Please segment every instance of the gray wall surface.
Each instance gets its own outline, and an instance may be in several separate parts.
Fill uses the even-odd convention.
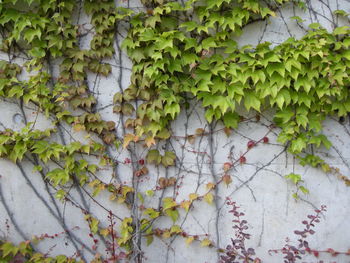
[[[308,238],[310,247],[322,250],[330,248],[346,252],[350,247],[350,189],[335,176],[309,166],[303,167],[276,140],[279,129],[268,130],[272,122],[271,112],[264,112],[260,121],[244,121],[229,137],[224,133],[222,123],[211,127],[215,132],[213,136],[198,138],[193,142],[184,138],[195,133],[197,128],[210,129],[204,118],[203,109],[197,105],[192,105],[188,110],[184,110],[172,125],[173,137],[170,143],[157,146],[161,152],[167,150],[175,151],[179,159],[176,167],[166,169],[149,165],[149,174],[143,178],[139,185],[141,191],[155,189],[159,177],[166,176],[181,179],[183,183],[177,196],[174,189],[168,189],[163,196],[175,196],[177,201],[188,199],[189,193],[205,194],[206,184],[222,176],[224,163],[236,158],[246,151],[247,141],[260,139],[268,133],[269,143],[256,146],[247,155],[247,163],[230,172],[233,182],[228,186],[221,184],[218,188],[218,198],[212,205],[202,202],[197,202],[188,214],[181,214],[178,224],[190,234],[206,235],[220,247],[225,247],[234,235],[229,208],[225,203],[227,196],[238,203],[248,223],[251,238],[247,243],[265,263],[283,262],[281,253],[271,256],[268,250],[282,248],[288,236],[297,245],[294,230],[303,229],[302,220],[322,205],[327,205],[327,210],[315,228],[316,233]],[[46,233],[53,234],[69,229],[75,238],[64,235],[38,243],[35,248],[44,253],[50,251],[50,255],[64,254],[73,255],[77,248],[82,250],[86,260],[90,262],[95,252],[91,250],[93,242],[89,236],[89,228],[80,209],[68,202],[63,203],[52,197],[56,192],[37,172],[33,172],[33,165],[26,160],[17,165],[7,159],[0,159],[0,237],[16,242]],[[266,41],[276,45],[293,36],[300,38],[304,33],[289,17],[298,15],[305,19],[304,26],[317,21],[332,31],[332,15],[327,7],[331,5],[331,10],[342,9],[350,13],[350,2],[345,0],[334,1],[308,0],[311,12],[297,11],[287,5],[268,22],[250,24],[239,40],[240,45],[250,44],[254,45]],[[117,122],[117,134],[121,134],[120,117],[112,112],[112,100],[115,93],[128,87],[132,64],[124,52],[118,52],[120,43],[115,45],[117,51],[113,59],[104,62],[112,65],[112,74],[107,77],[90,74],[88,80],[89,89],[96,95],[98,112],[106,119]],[[156,238],[150,246],[142,245],[146,262],[158,263],[169,262],[218,262],[215,248],[201,247],[198,242],[187,246],[182,237],[161,240]],[[324,121],[324,132],[333,144],[330,150],[320,148],[315,151],[344,175],[350,175],[350,124],[348,118],[343,124],[335,117]],[[0,99],[0,129],[8,128],[18,130],[25,126],[23,114],[28,122],[35,122],[35,128],[42,129],[51,123],[43,115],[38,114],[34,105],[25,105],[23,113],[15,101]],[[104,192],[93,199],[85,193],[92,191],[86,186],[86,192],[70,189],[71,198],[80,206],[86,208],[100,220],[100,226],[107,227],[107,209],[123,217],[129,214],[128,209],[124,206],[108,200],[109,196]],[[292,172],[301,174],[305,185],[311,192],[307,195],[301,195],[300,201],[291,197],[297,188],[283,176]],[[66,126],[62,129],[67,143],[77,140],[86,142],[85,133],[73,131],[72,127]],[[120,163],[118,173],[123,182],[132,183],[131,165]],[[111,168],[107,167],[97,175],[106,182],[115,182]],[[324,262],[350,262],[350,257],[341,254],[336,258],[323,254]],[[122,161],[129,156],[124,150],[112,152],[112,156]],[[144,197],[148,206],[158,207],[157,191],[155,198]],[[169,227],[173,224],[168,217],[157,222],[157,227]],[[91,35],[87,35],[80,43],[82,49],[88,49]],[[136,150],[138,159],[145,158],[147,151],[141,147]],[[88,16],[79,16],[78,24],[90,21]],[[317,262],[313,256],[305,256],[303,262]],[[97,250],[104,255],[104,245],[101,241]],[[136,8],[141,5],[135,1],[129,5]],[[1,59],[8,60],[6,54],[1,54]],[[26,62],[19,57],[17,63]],[[122,79],[122,85],[118,85],[118,78]],[[210,145],[214,147],[210,156]],[[7,220],[11,228],[6,229]],[[123,40],[118,34],[118,42]],[[116,230],[121,222],[117,222]]]

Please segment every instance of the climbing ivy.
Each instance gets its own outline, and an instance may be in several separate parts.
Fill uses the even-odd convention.
[[[349,26],[339,26],[330,32],[317,23],[310,24],[304,36],[299,39],[292,37],[277,46],[267,42],[240,47],[237,41],[247,25],[275,17],[280,7],[287,4],[304,11],[306,4],[300,0],[193,0],[182,2],[159,0],[142,0],[143,8],[140,12],[128,7],[117,7],[113,0],[2,0],[0,5],[1,50],[9,59],[0,61],[0,96],[7,100],[16,100],[21,105],[34,105],[50,122],[51,128],[40,130],[34,128],[35,123],[28,122],[24,116],[25,127],[18,131],[7,129],[0,132],[0,156],[18,164],[29,159],[36,169],[55,190],[57,199],[70,202],[68,189],[72,186],[90,187],[92,198],[104,190],[110,194],[110,199],[125,204],[131,212],[129,217],[122,218],[109,211],[110,228],[102,228],[99,221],[87,211],[82,209],[92,234],[112,238],[111,259],[123,258],[124,254],[116,254],[115,243],[127,257],[137,258],[141,263],[142,253],[136,248],[135,233],[141,232],[149,245],[154,237],[167,238],[174,236],[183,236],[188,244],[198,240],[203,247],[215,247],[215,242],[206,237],[188,234],[177,223],[181,211],[187,214],[195,202],[204,200],[211,205],[215,199],[215,191],[220,183],[231,184],[231,178],[227,173],[217,182],[207,184],[204,194],[191,193],[187,199],[179,202],[172,197],[163,197],[159,208],[147,207],[145,199],[153,197],[155,191],[177,185],[177,178],[163,176],[158,179],[158,188],[141,193],[133,185],[121,181],[117,184],[104,182],[95,174],[105,166],[117,167],[110,150],[130,151],[139,144],[147,147],[146,161],[125,159],[124,163],[133,165],[133,176],[138,178],[149,173],[147,165],[170,167],[176,164],[177,154],[168,150],[161,152],[154,146],[171,138],[170,125],[192,102],[201,104],[208,123],[222,122],[228,135],[251,113],[258,115],[267,110],[272,110],[274,125],[279,128],[278,141],[303,164],[321,168],[327,173],[332,172],[350,186],[350,180],[319,157],[307,151],[311,146],[330,148],[332,143],[322,134],[323,122],[329,116],[346,117],[350,111],[350,45]],[[115,55],[115,47],[121,26],[126,27],[127,34],[121,46],[132,62],[130,85],[113,96],[113,112],[122,118],[123,135],[116,134],[116,122],[104,120],[96,107],[97,99],[87,80],[88,74],[108,76],[113,70],[107,61]],[[6,262],[20,253],[32,262],[43,262],[43,255],[33,254],[29,241],[18,246],[7,243],[0,244],[0,259]],[[86,143],[76,141],[68,144],[57,140],[64,126],[71,127],[75,133],[87,132]],[[308,194],[300,175],[293,173],[285,176],[296,185],[296,199],[300,192]],[[88,29],[74,20],[74,14],[83,8],[92,28]],[[170,218],[174,224],[169,228],[157,228],[153,222],[164,216]],[[89,49],[82,49],[79,41],[93,31]],[[225,173],[232,169],[236,163],[244,164],[247,160],[242,155],[237,162],[224,164]],[[45,257],[46,262],[76,262],[63,256],[55,259]],[[122,222],[117,236],[113,226],[116,217]],[[204,129],[198,129],[190,139],[207,135]],[[142,204],[141,217],[135,217],[135,204]],[[259,143],[269,143],[265,136],[258,142],[248,144],[248,150]],[[345,11],[339,10],[333,15],[346,16]],[[294,17],[297,23],[301,23],[301,17]],[[58,65],[58,73],[54,70],[53,65]],[[91,161],[91,155],[98,160]]]

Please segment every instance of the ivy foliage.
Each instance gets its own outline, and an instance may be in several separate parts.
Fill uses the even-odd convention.
[[[349,79],[350,54],[348,49],[350,44],[349,27],[338,27],[331,33],[317,24],[311,24],[308,33],[301,39],[290,38],[279,46],[271,47],[271,43],[262,43],[255,47],[250,46],[238,47],[234,39],[241,34],[245,26],[256,21],[275,15],[274,10],[275,6],[257,1],[203,1],[198,2],[187,2],[185,6],[173,2],[158,4],[152,11],[139,14],[131,19],[131,28],[123,44],[134,64],[131,84],[123,97],[126,101],[137,98],[146,101],[136,109],[138,118],[145,124],[136,127],[137,135],[148,134],[156,135],[178,116],[181,109],[185,107],[189,97],[199,100],[204,108],[207,121],[222,120],[226,127],[237,128],[240,118],[237,108],[241,105],[248,111],[263,111],[270,108],[275,110],[274,121],[282,130],[279,136],[279,142],[289,144],[290,153],[299,154],[310,145],[330,147],[330,142],[321,133],[323,120],[330,115],[346,116],[350,110]],[[191,21],[187,15],[190,11],[192,15]],[[178,16],[184,19],[173,19]]]
[[[35,252],[29,243],[30,242],[22,242],[17,246],[9,242],[0,242],[0,262],[6,263],[14,260],[19,262],[42,263],[42,262],[47,263],[77,263],[83,261],[78,261],[72,258],[70,258],[64,255],[59,255],[55,257],[49,257],[44,255],[40,253]]]
[[[205,118],[209,123],[219,121],[227,128],[237,128],[242,118],[242,107],[249,113],[261,113],[272,108],[275,125],[281,129],[277,140],[287,146],[289,151],[300,159],[300,164],[320,167],[326,172],[334,172],[349,185],[349,180],[318,157],[307,152],[308,146],[331,148],[331,143],[322,133],[322,121],[329,116],[347,116],[350,111],[350,49],[349,26],[336,27],[331,33],[317,23],[309,25],[308,31],[301,39],[291,38],[279,45],[273,46],[267,42],[255,46],[238,46],[237,41],[247,25],[274,17],[281,6],[288,4],[300,9],[305,9],[304,1],[297,0],[190,0],[183,3],[164,0],[142,0],[144,10],[136,12],[130,8],[117,7],[113,0],[3,0],[0,4],[0,33],[2,38],[0,50],[8,55],[9,59],[0,61],[0,96],[7,100],[16,100],[22,105],[35,105],[51,122],[53,128],[36,130],[33,123],[27,123],[21,131],[5,130],[0,132],[0,156],[16,163],[26,159],[34,162],[36,171],[40,172],[57,190],[56,197],[67,202],[65,189],[73,184],[90,186],[93,197],[103,190],[110,192],[110,199],[124,204],[131,210],[136,199],[145,206],[145,198],[152,198],[154,190],[148,190],[144,195],[125,183],[115,184],[105,183],[95,175],[100,167],[84,158],[91,154],[99,158],[101,164],[115,166],[107,150],[117,148],[122,144],[124,148],[130,149],[130,144],[144,142],[148,148],[154,147],[158,141],[171,138],[170,125],[192,101],[199,102],[205,110]],[[140,229],[149,244],[153,241],[153,237],[167,238],[182,234],[188,245],[196,239],[204,247],[215,245],[207,237],[189,236],[176,223],[180,215],[181,209],[187,213],[194,202],[204,200],[209,204],[213,204],[215,184],[208,183],[204,194],[191,193],[188,200],[178,202],[169,196],[160,200],[163,206],[159,208],[144,207],[141,219],[132,216],[121,219],[120,234],[117,239],[117,244],[131,255],[134,246],[132,242],[136,229]],[[96,97],[88,86],[87,75],[93,73],[107,77],[113,69],[106,61],[114,56],[116,39],[120,25],[127,26],[127,34],[121,46],[133,63],[130,84],[125,90],[116,93],[113,99],[113,113],[128,117],[122,125],[131,132],[118,137],[114,121],[104,121],[96,108]],[[0,247],[0,261],[15,257],[19,253],[32,258],[30,262],[43,262],[39,255],[33,254],[28,244],[17,247],[4,242]],[[71,126],[75,132],[84,131],[88,133],[89,143],[73,142],[69,144],[59,143],[54,140],[62,124]],[[169,167],[176,165],[176,154],[170,151],[160,152],[156,149],[150,149],[145,157],[148,164]],[[88,214],[86,220],[92,233],[112,237],[114,232],[99,227],[99,221]],[[82,8],[90,19],[91,30],[87,30],[74,20],[74,15]],[[153,227],[154,220],[166,215],[174,223],[172,227],[164,229]],[[286,176],[297,186],[299,192],[308,193],[300,176],[294,173]],[[176,178],[159,177],[159,190],[176,185]],[[93,31],[89,49],[81,49],[79,40]],[[149,172],[142,160],[132,176],[138,177]],[[65,258],[55,258],[46,262],[75,262]],[[57,77],[52,68],[53,62],[59,65],[59,72]],[[226,174],[222,181],[229,184],[232,180]],[[335,15],[345,15],[339,9]],[[238,161],[245,164],[245,156]],[[49,170],[44,164],[51,164]],[[203,130],[196,135],[203,135]],[[293,17],[300,22],[301,18]]]

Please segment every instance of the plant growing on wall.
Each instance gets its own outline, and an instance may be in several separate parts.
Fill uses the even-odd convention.
[[[142,0],[143,9],[137,11],[126,4],[122,7],[109,0],[87,0],[83,1],[65,0],[3,0],[0,4],[1,51],[8,58],[0,61],[0,95],[3,99],[19,104],[25,126],[20,130],[13,130],[6,127],[0,132],[0,156],[14,162],[30,185],[30,179],[22,163],[29,162],[43,179],[47,189],[53,189],[58,200],[69,203],[81,211],[90,230],[89,236],[93,243],[89,252],[95,256],[94,262],[115,262],[126,259],[141,263],[145,256],[142,251],[143,241],[150,245],[155,238],[173,240],[177,237],[183,237],[186,243],[198,242],[203,247],[221,249],[218,240],[212,240],[207,234],[199,235],[185,231],[179,221],[181,215],[187,216],[196,203],[202,201],[216,205],[219,185],[232,183],[231,171],[247,162],[246,154],[258,146],[269,143],[269,134],[277,131],[279,143],[304,165],[320,168],[327,173],[332,173],[349,186],[350,180],[312,151],[315,147],[331,148],[330,140],[322,134],[323,122],[328,116],[347,117],[350,111],[349,81],[350,67],[350,28],[333,23],[333,31],[326,30],[320,23],[312,23],[306,28],[299,16],[292,17],[306,33],[299,39],[292,37],[277,46],[266,42],[254,46],[239,46],[237,42],[247,26],[277,16],[284,5],[303,10],[309,8],[303,0],[192,0],[186,1]],[[194,134],[187,134],[184,139],[191,142],[207,137],[210,145],[213,141],[214,123],[220,122],[227,136],[243,122],[254,118],[258,121],[267,109],[273,112],[273,122],[268,128],[268,132],[257,141],[248,140],[246,152],[224,164],[222,177],[215,177],[211,166],[213,181],[207,183],[204,191],[191,193],[181,201],[177,200],[184,176],[170,177],[167,173],[168,169],[177,165],[180,159],[169,145],[172,139],[179,139],[172,131],[171,125],[179,115],[189,110],[192,104],[199,104],[204,111],[207,128],[198,128]],[[119,67],[123,66],[121,49],[125,50],[132,63],[130,86],[122,88],[122,71],[117,80],[120,90],[115,92],[112,103],[113,111],[119,122],[104,119],[98,106],[98,97],[93,87],[89,86],[88,77],[92,75],[109,76],[112,70],[109,60],[118,55]],[[78,252],[74,257],[60,256],[54,259],[44,254],[35,254],[29,241],[16,246],[8,242],[0,244],[0,260],[7,261],[20,257],[33,262],[74,262],[85,259],[78,251],[85,244],[62,222],[63,226]],[[98,204],[108,214],[105,228],[86,206],[76,203],[70,192],[73,188]],[[126,205],[129,215],[123,217],[95,199],[100,192],[108,192],[112,201]],[[231,245],[240,249],[244,262],[253,262],[254,250],[244,248],[244,239],[249,237],[243,232],[246,223],[240,222],[240,239]],[[141,183],[148,174],[151,166],[166,171],[157,178],[157,187],[142,191]],[[46,129],[36,129],[36,121],[30,122],[24,107],[33,107],[35,115],[44,115],[50,123]],[[291,173],[285,177],[296,185],[295,198],[309,192],[299,174]],[[75,133],[86,133],[84,140],[68,142],[64,134],[68,126]],[[90,19],[90,28],[76,21],[73,15],[83,13]],[[113,181],[101,180],[100,172],[110,167],[113,171]],[[132,170],[127,182],[120,178],[121,164]],[[89,49],[81,48],[81,41],[93,31]],[[171,227],[159,227],[156,222],[165,217],[172,221]],[[102,241],[106,248],[106,255],[102,256],[96,252]],[[346,19],[347,13],[337,9],[332,16]],[[148,200],[159,199],[158,206],[148,206]],[[230,256],[236,260],[236,255],[221,256],[223,262],[230,262]],[[209,152],[195,153],[213,156],[213,150],[211,146]],[[62,221],[62,215],[53,211],[58,221]],[[120,35],[125,32],[125,36],[120,47]],[[145,148],[146,153],[140,157],[140,148]],[[114,152],[121,153],[122,158],[115,158]],[[164,194],[174,188],[173,194]]]

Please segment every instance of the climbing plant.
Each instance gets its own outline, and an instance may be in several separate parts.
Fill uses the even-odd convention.
[[[14,162],[25,176],[23,162],[30,162],[49,190],[53,189],[56,199],[74,206],[83,213],[93,244],[89,251],[95,256],[93,262],[115,262],[126,259],[143,262],[142,241],[150,245],[155,238],[168,239],[183,237],[186,243],[198,242],[203,247],[215,248],[219,254],[223,252],[218,241],[207,236],[187,233],[178,222],[181,215],[187,216],[196,203],[202,201],[217,205],[219,184],[232,184],[231,171],[247,162],[245,154],[259,145],[269,144],[269,133],[278,132],[277,141],[303,165],[309,165],[335,175],[350,186],[350,179],[315,153],[314,148],[331,148],[331,142],[323,133],[323,121],[328,117],[346,118],[350,111],[350,39],[347,13],[340,9],[333,12],[332,30],[328,30],[320,23],[304,24],[301,17],[295,15],[292,20],[305,32],[301,38],[291,37],[277,45],[262,41],[257,45],[239,45],[239,39],[249,24],[267,21],[279,15],[284,5],[302,12],[309,8],[308,1],[296,0],[192,0],[186,1],[142,0],[142,9],[131,8],[129,2],[119,3],[109,0],[2,0],[0,4],[1,51],[4,56],[0,63],[0,95],[4,100],[18,103],[25,127],[16,130],[5,127],[0,133],[0,156]],[[192,143],[206,136],[211,143],[215,123],[220,123],[228,137],[243,122],[253,119],[258,120],[269,110],[274,118],[267,133],[257,141],[249,140],[246,152],[223,164],[223,175],[207,183],[203,191],[193,192],[180,201],[176,198],[185,176],[169,177],[167,170],[176,165],[180,158],[170,146],[172,139],[179,139],[170,126],[179,116],[190,109],[194,103],[203,109],[206,126],[182,138]],[[113,70],[110,60],[119,56],[119,67],[123,67],[121,50],[125,51],[132,63],[129,87],[122,88],[122,72],[116,81],[120,89],[114,91],[111,105],[115,118],[108,120],[102,117],[98,104],[98,94],[88,81],[91,76],[109,76]],[[76,253],[74,257],[60,256],[53,258],[33,251],[34,242],[29,240],[16,246],[8,242],[0,243],[0,262],[8,262],[17,257],[34,262],[68,262],[85,261],[84,255],[79,253],[79,245],[84,245],[64,223],[63,229],[75,243]],[[76,203],[70,189],[77,189],[99,205],[107,213],[106,222],[101,222],[86,206]],[[129,212],[127,216],[119,214],[94,199],[101,193],[108,193],[110,201],[125,205]],[[164,170],[164,175],[158,176],[155,188],[142,190],[141,181],[148,175],[150,167]],[[300,174],[293,172],[284,176],[295,185],[294,197],[309,193]],[[43,115],[49,123],[46,129],[36,129],[36,120],[30,121],[25,111],[26,107],[33,107],[37,116]],[[84,139],[67,141],[66,129],[72,129],[72,133],[85,135]],[[128,166],[132,173],[127,181],[123,179],[121,165]],[[104,180],[100,173],[107,169],[112,169],[112,181]],[[168,228],[156,225],[164,216],[173,222]],[[101,241],[106,248],[106,256],[96,252]],[[89,48],[84,47],[81,39],[90,39]],[[157,206],[148,205],[148,199],[159,201]],[[82,24],[79,19],[81,15],[90,21]],[[171,195],[164,194],[171,188],[175,189]]]

